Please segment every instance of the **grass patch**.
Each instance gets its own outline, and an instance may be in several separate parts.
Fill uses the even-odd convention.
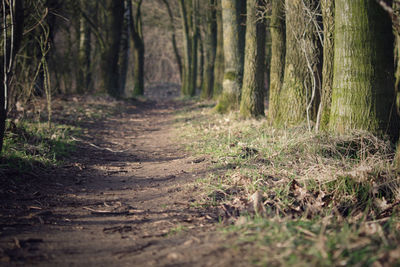
[[[75,149],[74,142],[70,136],[79,133],[79,128],[73,126],[60,124],[53,125],[50,129],[46,124],[36,122],[22,121],[15,123],[8,121],[8,125],[5,136],[4,143],[1,168],[12,169],[16,169],[20,172],[25,172],[30,171],[36,167],[47,167],[57,165]]]
[[[105,96],[73,96],[66,98],[55,98],[52,104],[52,122],[50,128],[47,123],[46,102],[42,99],[36,99],[18,111],[12,110],[10,116],[12,118],[7,121],[7,128],[5,134],[3,150],[0,166],[0,173],[7,178],[17,178],[19,174],[30,173],[34,173],[34,170],[43,171],[54,166],[60,165],[76,149],[74,136],[78,136],[87,132],[83,125],[93,123],[96,121],[102,120],[110,116],[124,111],[124,105],[120,104],[115,100]]]
[[[176,115],[179,133],[192,153],[209,157],[217,172],[198,182],[205,190],[203,203],[220,208],[225,231],[236,233],[239,237],[236,246],[246,245],[253,262],[261,265],[334,266],[356,265],[363,266],[400,264],[399,236],[400,222],[400,182],[397,170],[393,163],[394,147],[389,141],[380,139],[367,132],[353,132],[343,136],[310,132],[303,126],[284,129],[273,129],[266,120],[241,120],[236,112],[225,115],[216,114],[210,107],[195,108]],[[248,220],[243,224],[243,216],[248,216]]]

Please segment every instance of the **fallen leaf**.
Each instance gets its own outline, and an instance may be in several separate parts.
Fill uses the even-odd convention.
[[[375,197],[374,204],[375,204],[377,208],[379,208],[380,211],[384,211],[391,207],[391,205],[387,203],[386,199],[383,196],[382,199],[376,198]]]
[[[266,216],[266,209],[263,203],[262,196],[263,198],[263,194],[259,191],[256,191],[250,198],[250,199],[252,203],[253,208],[256,214],[260,216]]]

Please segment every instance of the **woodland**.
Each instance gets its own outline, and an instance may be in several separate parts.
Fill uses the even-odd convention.
[[[1,0],[0,89],[0,266],[364,266],[400,266],[400,0],[15,0]]]

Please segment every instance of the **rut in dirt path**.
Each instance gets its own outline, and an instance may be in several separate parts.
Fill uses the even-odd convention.
[[[8,264],[30,264],[46,266],[212,266],[241,265],[239,255],[226,248],[226,242],[215,228],[218,216],[207,210],[193,205],[200,191],[194,182],[198,178],[205,177],[210,170],[210,164],[206,158],[192,158],[183,148],[174,134],[174,114],[178,107],[178,103],[171,101],[164,102],[148,101],[127,106],[127,112],[100,122],[88,125],[88,134],[80,140],[78,151],[74,156],[70,165],[64,167],[63,171],[56,170],[48,175],[59,178],[54,186],[52,193],[37,201],[42,205],[39,212],[30,214],[28,219],[18,218],[27,224],[17,225],[1,237],[2,261]],[[23,204],[28,207],[33,205],[32,200],[28,200]]]

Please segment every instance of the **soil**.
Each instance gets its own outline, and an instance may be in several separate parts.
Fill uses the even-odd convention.
[[[225,266],[248,266],[248,261],[244,259],[242,250],[231,245],[235,237],[224,234],[219,230],[218,215],[214,210],[197,205],[197,200],[204,191],[195,180],[207,176],[212,170],[211,162],[205,157],[193,157],[184,149],[174,130],[174,115],[183,103],[172,100],[176,93],[167,91],[162,94],[156,91],[146,97],[150,100],[126,102],[125,112],[102,120],[86,124],[86,135],[78,138],[76,150],[63,166],[52,168],[21,189],[17,184],[2,184],[0,211],[0,265],[5,266]]]

